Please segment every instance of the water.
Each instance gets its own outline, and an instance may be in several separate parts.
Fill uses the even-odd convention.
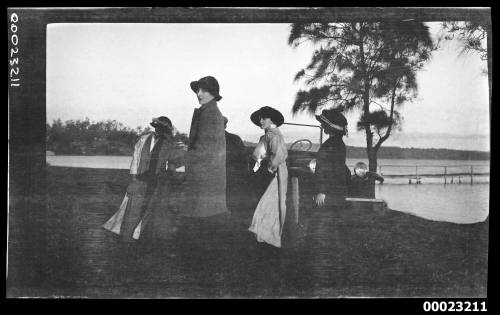
[[[470,176],[447,176],[448,185],[444,186],[444,178],[422,177],[422,185],[408,185],[408,178],[386,178],[384,184],[376,186],[376,198],[385,199],[390,209],[411,213],[430,220],[445,221],[457,223],[472,223],[484,221],[489,214],[489,176],[473,176],[474,185],[470,185]],[[419,174],[443,173],[443,166],[448,166],[447,170],[448,174],[470,171],[470,164],[475,172],[489,172],[489,161],[426,160],[400,159],[379,159],[378,164],[382,166],[381,175],[394,174],[415,174],[415,165],[417,165]],[[47,156],[46,160],[50,165],[57,166],[95,168],[129,169],[132,157],[128,156]],[[348,159],[347,164],[352,171],[354,164],[364,159]],[[178,171],[184,171],[182,166]],[[450,184],[453,177],[454,183]]]
[[[447,169],[448,174],[470,171],[470,165],[472,165],[474,172],[489,172],[489,161],[472,161],[450,160],[428,160],[406,159],[379,159],[378,164],[381,168],[381,175],[406,174],[415,174],[415,166],[418,166],[418,170],[419,174],[436,173],[443,173],[445,165]],[[88,168],[128,169],[129,169],[132,158],[131,156],[71,156],[59,155],[57,156],[46,156],[46,162],[53,166],[79,167]],[[349,158],[346,162],[347,166],[352,170],[355,164],[360,161],[364,162],[368,165],[368,161],[364,159],[353,159]],[[464,182],[467,177],[462,175]]]
[[[377,172],[385,178],[384,184],[402,184],[407,185],[409,182],[409,177],[391,177],[391,175],[408,175],[419,176],[422,184],[445,184],[445,179],[443,176],[437,177],[430,177],[425,175],[434,174],[442,174],[446,172],[446,184],[470,183],[470,177],[471,165],[474,174],[481,173],[488,175],[473,175],[473,183],[489,183],[490,161],[475,160],[471,161],[463,160],[437,160],[415,159],[378,159],[378,165]],[[363,159],[347,159],[346,163],[352,172],[355,164],[360,161],[368,164],[368,161]],[[414,178],[411,182],[415,183]]]
[[[54,166],[74,167],[89,168],[96,168],[119,169],[129,169],[131,164],[132,158],[131,156],[70,156],[61,155],[57,156],[46,156],[46,160],[49,165]]]
[[[473,223],[485,221],[489,213],[489,184],[476,184],[472,185],[468,184],[454,185],[384,185],[376,185],[376,197],[387,201],[389,208],[400,211],[414,214],[421,217],[431,220],[458,223]]]

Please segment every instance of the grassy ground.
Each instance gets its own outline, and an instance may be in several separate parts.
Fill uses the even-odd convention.
[[[359,296],[386,297],[486,297],[489,220],[482,223],[463,225],[431,221],[395,211],[381,213],[360,209],[345,209],[319,212],[310,207],[307,186],[302,189],[300,221],[301,226],[292,245],[280,250],[257,243],[252,234],[247,231],[251,219],[254,200],[242,190],[242,202],[225,228],[208,235],[195,235],[196,231],[184,231],[170,241],[144,241],[131,247],[125,247],[116,236],[100,227],[114,213],[121,202],[129,178],[126,171],[47,167],[47,199],[31,200],[11,198],[9,253],[9,275],[7,283],[7,296],[122,297],[332,297]]]

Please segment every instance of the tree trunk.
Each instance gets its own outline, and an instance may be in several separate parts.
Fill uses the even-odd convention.
[[[372,148],[369,153],[368,157],[369,165],[369,171],[376,174],[378,165],[377,162],[377,150],[376,150]],[[369,190],[370,188],[369,194],[370,198],[375,198],[375,179],[372,175],[368,177],[369,183]]]
[[[360,35],[360,40],[359,44],[360,52],[361,64],[363,75],[364,84],[363,99],[363,112],[366,118],[369,113],[370,97],[369,99],[370,88],[370,84],[369,79],[366,72],[366,66],[364,52],[364,46],[363,39]],[[376,172],[377,165],[376,158],[376,151],[374,154],[373,143],[373,135],[371,129],[370,123],[365,123],[366,142],[367,148],[367,153],[369,164],[369,169],[371,172],[373,168]],[[375,185],[374,178],[370,176],[369,179],[370,182],[369,187],[370,191],[368,192],[373,199],[375,195]]]

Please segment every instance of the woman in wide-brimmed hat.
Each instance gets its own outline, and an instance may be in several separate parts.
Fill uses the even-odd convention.
[[[181,214],[186,217],[209,217],[217,215],[228,214],[226,202],[226,147],[224,123],[223,117],[216,102],[223,98],[219,95],[219,85],[216,79],[210,75],[190,83],[191,90],[196,94],[200,107],[195,109],[193,115],[189,136],[189,144],[187,153],[186,172],[186,205]]]
[[[135,145],[130,170],[132,180],[128,187],[122,203],[118,211],[102,226],[107,230],[120,235],[125,242],[130,242],[142,238],[145,233],[153,237],[164,238],[169,237],[174,228],[172,221],[170,195],[170,183],[182,180],[182,175],[175,170],[184,164],[184,153],[181,148],[177,147],[173,141],[172,133],[174,128],[169,118],[162,116],[152,119],[150,125],[155,128],[155,132],[149,132],[141,136]]]
[[[329,255],[325,249],[325,244],[333,244],[331,248],[333,248],[343,241],[342,236],[342,231],[335,230],[339,223],[334,221],[346,214],[345,200],[347,192],[346,177],[349,171],[345,165],[346,159],[346,147],[343,141],[343,136],[347,134],[347,120],[339,109],[328,109],[323,111],[315,117],[320,123],[325,132],[329,137],[321,146],[316,155],[316,166],[313,181],[313,191],[315,206],[307,217],[304,225],[306,229],[304,240],[305,255],[311,257],[303,268],[304,272],[311,273],[305,277],[321,277],[321,272],[312,267],[324,263],[325,255]]]
[[[264,137],[262,136],[253,153],[253,157],[256,161],[254,171],[258,173],[266,186],[265,191],[261,197],[254,213],[251,225],[248,230],[256,234],[258,242],[265,242],[276,247],[281,247],[281,239],[286,211],[286,197],[288,178],[288,173],[286,164],[286,160],[288,155],[286,144],[282,135],[278,127],[284,123],[284,117],[279,111],[269,106],[265,106],[254,112],[250,117],[251,121],[265,131]]]
[[[186,180],[183,188],[185,204],[179,210],[178,222],[179,228],[177,235],[180,255],[194,263],[200,269],[206,268],[215,270],[225,264],[226,260],[220,260],[218,255],[214,255],[217,245],[227,240],[229,213],[226,202],[226,144],[224,124],[224,120],[217,103],[222,99],[219,93],[219,85],[216,79],[210,75],[190,83],[190,88],[195,94],[200,106],[194,109],[189,135],[189,143],[186,158]]]
[[[219,95],[220,88],[218,82],[214,77],[210,76],[207,76],[202,78],[197,81],[192,81],[190,84],[191,89],[198,95],[199,95],[200,89],[210,93],[210,94],[216,102],[220,101],[223,97]]]
[[[315,176],[315,195],[314,199],[317,206],[320,207],[341,206],[345,201],[347,190],[346,161],[346,148],[342,137],[347,134],[347,121],[345,117],[338,108],[323,110],[321,114],[315,117],[321,124],[325,132],[330,136],[321,146],[317,154]]]

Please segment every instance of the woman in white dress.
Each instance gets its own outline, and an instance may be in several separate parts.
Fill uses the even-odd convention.
[[[278,127],[282,125],[284,121],[284,117],[280,112],[273,108],[265,106],[252,114],[250,118],[253,123],[265,130],[265,134],[262,136],[253,153],[253,157],[256,161],[253,171],[267,174],[261,177],[269,179],[269,183],[257,206],[253,216],[252,223],[248,229],[256,235],[257,241],[264,242],[279,248],[281,247],[281,239],[286,211],[286,197],[288,178],[288,173],[286,164],[286,160],[288,155],[286,144],[282,135]]]

